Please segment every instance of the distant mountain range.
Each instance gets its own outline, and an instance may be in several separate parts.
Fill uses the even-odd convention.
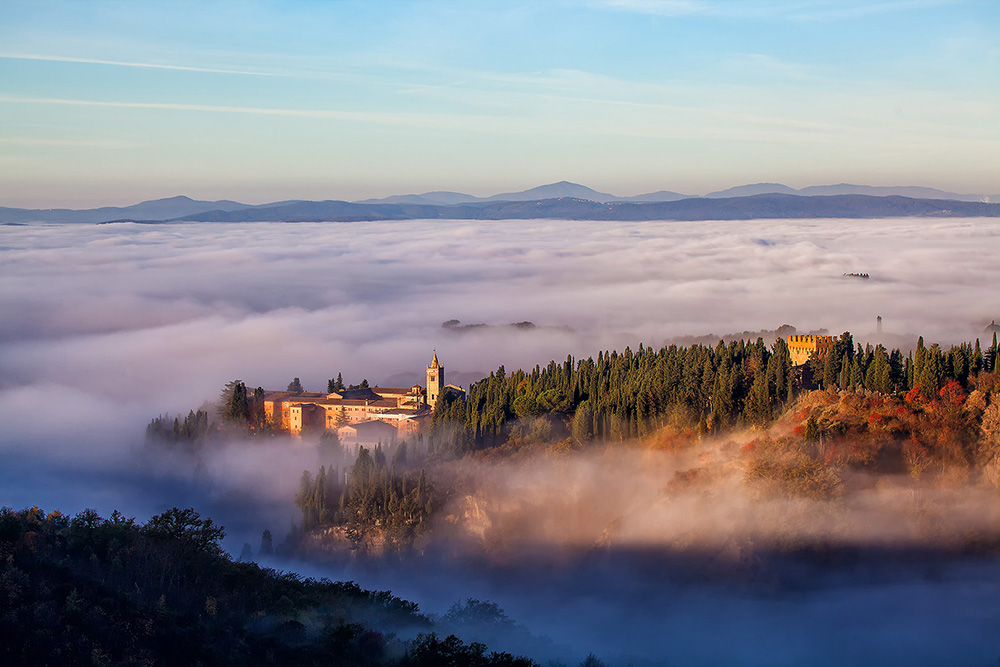
[[[565,181],[561,181],[519,192],[503,193],[484,198],[455,192],[431,192],[420,194],[399,195],[383,198],[362,200],[354,203],[373,204],[410,204],[453,205],[465,203],[500,201],[529,201],[569,197],[599,202],[660,202],[694,198],[699,196],[665,190],[625,197],[599,192],[585,186]],[[1000,195],[959,194],[926,187],[908,186],[891,187],[844,184],[807,187],[799,190],[778,183],[761,183],[740,186],[707,194],[704,198],[728,198],[750,196],[762,194],[821,195],[845,195],[900,196],[915,198],[938,199],[979,202],[987,198],[994,200],[1000,199]]]
[[[664,190],[643,195],[619,197],[564,181],[517,192],[504,193],[482,198],[455,192],[440,191],[365,200],[357,202],[296,200],[250,205],[228,200],[200,201],[181,196],[144,202],[131,206],[80,210],[0,208],[0,224],[36,222],[67,223],[202,221],[235,222],[268,221],[346,221],[419,219],[467,219],[488,220],[547,218],[593,220],[730,220],[768,218],[814,218],[827,217],[860,218],[915,216],[1000,216],[1000,204],[984,203],[984,195],[962,195],[923,187],[879,187],[842,184],[795,189],[779,184],[767,183],[741,186],[697,197]]]
[[[147,201],[127,207],[107,207],[80,210],[68,209],[23,209],[0,207],[0,223],[21,222],[93,223],[119,219],[150,220],[167,220],[210,210],[231,211],[251,206],[230,200],[210,201],[198,201],[185,196],[177,196],[169,198]]]

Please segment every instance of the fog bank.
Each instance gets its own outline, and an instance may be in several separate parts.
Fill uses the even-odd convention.
[[[318,467],[315,452],[295,442],[229,443],[199,461],[143,447],[143,432],[151,417],[196,409],[234,378],[273,390],[299,376],[307,390],[321,390],[339,371],[347,383],[420,381],[433,349],[461,385],[504,364],[507,370],[641,344],[658,346],[671,337],[795,326],[800,330],[852,331],[863,342],[881,314],[886,331],[947,343],[974,338],[999,313],[1000,221],[983,219],[610,223],[537,220],[518,222],[427,221],[299,224],[0,225],[0,505],[77,512],[87,507],[145,517],[173,506],[192,506],[228,528],[231,551],[258,540],[264,526],[281,537],[297,514],[291,502],[302,469]],[[957,533],[996,525],[994,499],[930,490],[916,497],[891,488],[874,488],[833,509],[795,503],[753,506],[730,471],[722,470],[714,491],[670,495],[670,480],[690,461],[626,459],[618,467],[576,458],[525,469],[502,468],[450,511],[454,517],[480,509],[490,525],[454,521],[456,555],[407,567],[309,571],[388,588],[436,613],[467,597],[495,600],[534,632],[627,662],[623,646],[642,658],[682,664],[893,664],[982,664],[997,660],[998,579],[995,564],[967,563],[930,568],[914,577],[825,579],[803,592],[774,594],[752,577],[750,589],[683,586],[667,572],[663,554],[693,554],[740,563],[739,544],[774,536],[833,535],[844,544],[920,543],[942,527]],[[455,331],[440,326],[451,319],[493,325],[531,321],[536,328],[489,327]],[[477,561],[471,548],[488,543],[490,558]],[[527,572],[520,563],[568,565]],[[845,278],[844,273],[868,273],[869,279]]]
[[[430,534],[414,555],[345,562],[337,560],[294,564],[317,576],[346,577],[420,601],[425,610],[441,614],[467,597],[495,601],[513,618],[554,643],[546,650],[512,632],[492,635],[490,645],[545,658],[581,659],[591,650],[613,665],[682,664],[709,665],[988,664],[1000,657],[997,595],[1000,583],[994,548],[1000,541],[1000,505],[995,487],[843,472],[851,491],[839,500],[821,501],[773,496],[746,482],[738,439],[714,440],[678,453],[619,445],[561,454],[543,454],[500,463],[462,460],[437,480],[452,491]],[[484,639],[470,630],[466,640]]]
[[[224,383],[238,377],[251,387],[282,388],[296,375],[308,390],[322,389],[339,371],[347,382],[420,382],[432,350],[436,348],[451,380],[464,384],[504,363],[509,370],[641,343],[657,346],[670,337],[774,328],[785,323],[807,330],[851,331],[862,341],[882,314],[887,332],[916,333],[941,342],[970,339],[1000,310],[994,286],[1000,283],[1000,222],[991,219],[612,223],[540,220],[497,222],[441,221],[334,223],[32,225],[0,227],[0,348],[0,404],[4,405],[0,454],[7,466],[0,504],[51,504],[57,488],[60,507],[71,512],[91,503],[84,475],[132,474],[145,425],[155,415],[183,413],[217,397]],[[21,485],[13,467],[32,470],[34,462],[67,471],[70,483]],[[276,469],[263,452],[243,452],[240,463],[257,460],[275,475],[298,475],[296,457],[280,457]],[[495,326],[457,331],[440,326],[451,319],[493,325],[531,320],[535,329]],[[134,498],[122,496],[99,510],[129,509]],[[156,470],[169,477],[179,469],[169,462]],[[869,280],[843,278],[849,272],[868,272]]]

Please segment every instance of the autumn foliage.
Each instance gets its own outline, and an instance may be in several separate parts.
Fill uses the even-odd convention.
[[[974,472],[984,460],[981,427],[984,411],[992,401],[1000,401],[1000,395],[990,395],[973,386],[971,392],[953,379],[931,393],[919,385],[899,396],[865,391],[813,391],[802,396],[776,427],[788,431],[787,450],[805,454],[826,467],[858,469],[886,473],[907,472],[915,476],[958,470]],[[761,469],[758,461],[750,461],[754,470]]]

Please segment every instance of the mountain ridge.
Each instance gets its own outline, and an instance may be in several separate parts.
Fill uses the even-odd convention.
[[[917,200],[974,204],[1000,196],[964,195],[918,186],[870,186],[847,184],[811,186],[797,190],[778,183],[749,184],[698,196],[664,190],[626,197],[619,197],[564,180],[518,192],[501,193],[485,198],[449,191],[436,191],[419,194],[401,195],[350,202],[338,200],[311,201],[305,200],[287,200],[254,205],[228,200],[196,200],[183,195],[141,202],[132,206],[85,209],[33,209],[0,207],[0,224],[35,222],[66,223],[89,223],[119,221],[156,222],[203,219],[207,216],[220,220],[255,220],[291,217],[306,219],[334,217],[339,220],[358,219],[402,219],[416,217],[438,218],[456,216],[467,219],[493,219],[489,212],[505,208],[522,214],[517,204],[536,202],[536,209],[552,209],[554,205],[541,203],[561,200],[593,203],[601,206],[614,204],[659,205],[684,201],[721,201],[768,195],[782,195],[808,198],[845,196],[900,197]],[[829,209],[830,205],[817,202],[812,208],[816,211]],[[745,217],[756,217],[747,203]],[[694,211],[700,206],[690,204],[679,207]],[[565,202],[557,208],[565,210],[571,207]],[[585,212],[587,207],[577,203],[575,207]],[[940,211],[951,211],[948,207],[939,204]],[[778,217],[792,217],[779,212]],[[725,209],[732,205],[719,205]]]
[[[413,204],[359,204],[341,201],[309,202],[267,209],[243,209],[230,212],[214,211],[186,216],[181,220],[205,222],[339,222],[422,219],[480,220],[543,219],[625,221],[674,220],[678,221],[813,218],[950,217],[1000,217],[1000,204],[907,198],[899,196],[878,197],[867,195],[806,196],[781,194],[763,194],[744,197],[722,198],[693,198],[664,202],[599,202],[568,197],[542,200],[482,202],[445,206]]]
[[[133,205],[121,207],[104,207],[89,209],[68,209],[64,208],[44,209],[32,209],[0,207],[0,223],[17,222],[38,222],[83,223],[103,222],[114,219],[133,218],[145,220],[160,220],[176,218],[209,210],[220,210],[228,212],[252,206],[230,200],[219,200],[215,201],[195,200],[184,195],[144,201]]]

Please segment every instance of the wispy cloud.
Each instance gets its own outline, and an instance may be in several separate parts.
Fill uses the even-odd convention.
[[[613,10],[665,16],[702,15],[720,17],[749,17],[772,18],[806,21],[841,20],[895,12],[908,11],[953,4],[960,0],[890,0],[882,2],[862,2],[854,0],[749,0],[745,1],[697,0],[595,0],[591,5]]]
[[[29,104],[145,110],[156,110],[224,114],[239,114],[341,121],[414,128],[477,131],[496,133],[520,133],[529,129],[525,121],[498,115],[451,113],[420,113],[369,111],[348,111],[328,109],[306,109],[155,102],[135,102],[12,96],[0,95],[0,103]]]
[[[874,15],[917,10],[933,7],[955,4],[958,0],[895,0],[886,2],[830,2],[800,3],[806,5],[799,9],[794,9],[787,14],[789,18],[806,21],[838,20],[842,19],[861,18]]]
[[[216,113],[227,113],[343,120],[399,125],[420,126],[428,124],[429,115],[379,112],[357,112],[330,110],[259,107],[153,102],[134,102],[34,97],[0,96],[0,103],[38,104],[92,107],[186,111]]]
[[[86,140],[64,139],[30,138],[0,137],[0,145],[39,147],[70,147],[115,149],[130,148],[139,145],[133,142],[118,140]]]
[[[717,104],[669,104],[661,102],[542,92],[499,93],[508,97],[536,97],[573,104],[587,104],[635,109],[630,123],[596,123],[593,118],[582,117],[576,121],[562,116],[526,117],[508,114],[425,112],[355,111],[156,102],[138,102],[32,97],[0,96],[0,103],[28,104],[225,114],[239,114],[339,121],[412,128],[461,130],[497,134],[519,134],[570,135],[585,132],[607,136],[641,136],[651,138],[729,137],[741,141],[805,141],[829,144],[842,140],[844,130],[877,139],[878,128],[867,129],[830,120],[820,121],[792,117],[788,114],[773,116],[744,109],[733,110]]]
[[[53,62],[102,65],[126,67],[184,71],[270,77],[278,75],[273,73],[261,71],[180,65],[122,61],[75,57],[44,55],[0,53],[0,59],[27,60]]]
[[[670,16],[679,16],[706,13],[710,13],[714,10],[711,4],[697,0],[597,0],[596,5],[623,11]]]
[[[158,63],[55,55],[0,52],[0,59],[76,64],[88,64],[104,66],[215,74],[283,79],[341,81],[396,86],[404,84],[397,80],[382,78],[374,71],[384,69],[429,69],[402,61],[394,63],[389,67],[377,67],[371,63],[364,63],[352,68],[345,68],[342,64],[323,57],[302,58],[269,53],[267,64],[257,68],[213,67],[165,63]],[[261,63],[260,54],[233,52],[226,55],[230,59],[239,59]]]

